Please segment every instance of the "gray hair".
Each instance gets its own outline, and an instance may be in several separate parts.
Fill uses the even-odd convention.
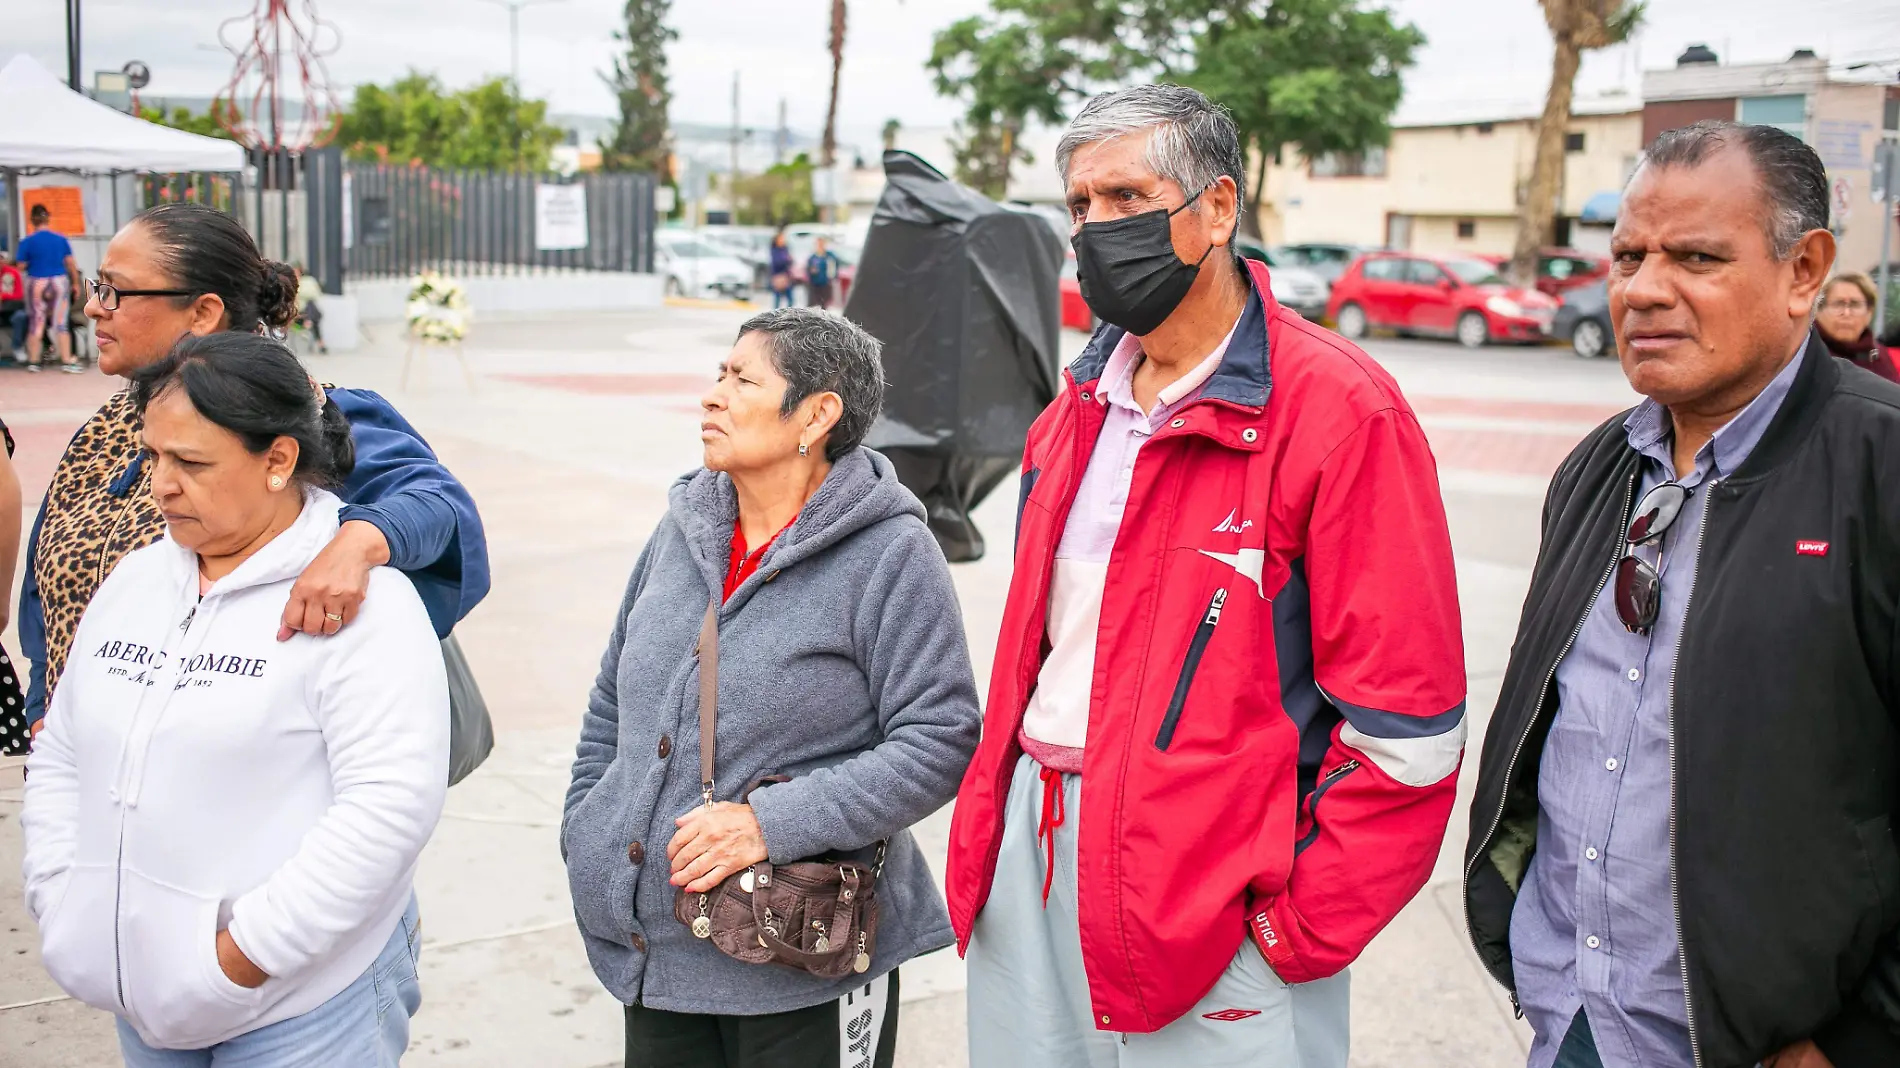
[[[1056,166],[1066,186],[1072,156],[1081,147],[1152,129],[1143,161],[1158,176],[1176,182],[1190,198],[1225,174],[1234,181],[1237,191],[1237,210],[1246,206],[1245,164],[1237,129],[1228,111],[1195,89],[1169,84],[1144,84],[1103,93],[1092,98],[1079,112],[1059,142],[1056,152]]]
[[[1735,147],[1745,153],[1759,178],[1763,224],[1776,259],[1785,261],[1806,232],[1827,228],[1829,220],[1829,194],[1825,167],[1815,151],[1796,137],[1776,127],[1706,120],[1660,133],[1645,152],[1638,168],[1697,167],[1723,148]]]
[[[773,367],[788,383],[780,415],[788,419],[806,398],[825,392],[835,392],[842,401],[842,414],[827,438],[826,459],[835,461],[861,444],[881,410],[886,383],[882,367],[880,341],[856,324],[840,316],[814,308],[786,308],[754,315],[741,325],[738,338],[754,333],[763,334]]]

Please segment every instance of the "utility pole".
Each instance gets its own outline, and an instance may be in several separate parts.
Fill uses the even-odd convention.
[[[789,132],[787,122],[787,102],[785,97],[781,96],[779,101],[778,118],[778,125],[775,141],[775,164],[782,164],[789,145]]]
[[[1881,251],[1878,265],[1876,306],[1872,329],[1876,336],[1882,333],[1888,316],[1887,298],[1891,283],[1892,238],[1900,211],[1900,131],[1884,131],[1882,142],[1875,149],[1880,164],[1875,191],[1882,230]]]
[[[740,73],[736,68],[733,75],[732,96],[732,115],[730,137],[730,166],[728,188],[730,223],[737,225],[740,148],[742,134],[741,123],[741,86]]]
[[[560,2],[560,0],[484,0],[505,8],[509,11],[510,33],[510,78],[517,95],[521,93],[519,71],[519,13],[522,8],[542,4]]]

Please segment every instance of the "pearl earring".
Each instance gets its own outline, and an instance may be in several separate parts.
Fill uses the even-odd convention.
[[[284,484],[284,479],[280,476],[272,475],[268,481],[272,489],[280,489]]]

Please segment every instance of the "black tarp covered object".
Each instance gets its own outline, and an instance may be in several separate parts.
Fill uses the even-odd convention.
[[[929,513],[929,524],[948,560],[980,559],[985,547],[970,511],[1019,466],[1029,426],[1054,397],[1059,381],[1059,275],[1065,253],[1060,240],[1042,217],[1004,207],[951,180],[909,152],[887,151],[882,159],[888,182],[875,211],[844,314],[881,340],[888,387],[883,411],[865,443],[890,457],[901,481],[921,498]]]

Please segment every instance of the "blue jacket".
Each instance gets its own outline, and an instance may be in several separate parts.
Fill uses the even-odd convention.
[[[465,488],[442,466],[420,434],[382,397],[370,390],[330,389],[327,396],[349,418],[356,455],[354,470],[338,494],[346,503],[340,521],[364,520],[384,534],[390,549],[389,565],[407,574],[424,603],[439,638],[444,637],[488,592],[490,579],[483,528],[475,504]],[[43,606],[36,576],[36,559],[44,506],[27,545],[24,582],[19,607],[20,651],[32,663],[27,698],[27,720],[30,725],[45,715],[46,650]],[[135,459],[106,492],[121,496],[139,483],[140,459]]]

